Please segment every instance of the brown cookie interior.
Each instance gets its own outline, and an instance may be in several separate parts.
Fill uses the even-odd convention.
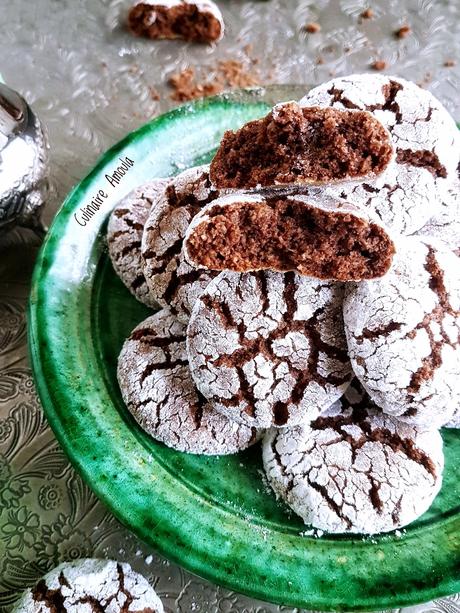
[[[250,122],[235,132],[227,131],[211,164],[211,179],[218,188],[234,188],[241,189],[278,184],[303,183],[323,184],[333,181],[357,179],[381,174],[392,159],[393,147],[388,133],[379,121],[367,112],[315,107],[300,107],[295,103],[289,103],[279,107],[264,118]]]
[[[197,265],[214,270],[230,270],[240,272],[267,269],[283,272],[294,271],[300,274],[317,278],[355,281],[380,277],[388,271],[395,251],[393,243],[383,228],[377,224],[347,212],[328,211],[303,202],[284,198],[272,198],[262,202],[250,203],[242,201],[222,206],[217,205],[210,210],[209,217],[194,228],[187,240],[187,248],[192,261]]]
[[[128,27],[133,34],[147,37],[151,39],[173,39],[180,38],[184,40],[205,43],[217,40],[221,34],[221,25],[218,19],[209,11],[202,11],[194,4],[183,3],[176,6],[170,7],[159,4],[149,4],[140,2],[131,8],[128,17]]]

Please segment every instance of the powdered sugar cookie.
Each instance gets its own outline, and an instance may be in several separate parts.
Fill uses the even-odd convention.
[[[151,294],[142,271],[141,248],[141,241],[145,223],[153,204],[159,197],[168,183],[168,179],[156,179],[137,188],[131,192],[114,208],[109,219],[107,235],[109,254],[115,271],[124,284],[137,299],[149,306],[155,306],[155,299]]]
[[[386,412],[408,422],[427,427],[439,427],[449,421],[460,402],[460,387],[458,383],[460,375],[460,279],[458,258],[453,253],[415,238],[409,238],[399,245],[392,269],[385,277],[348,288],[344,304],[344,318],[350,357],[354,371],[376,404]]]
[[[352,280],[368,279],[381,276],[389,270],[394,253],[394,244],[381,224],[365,211],[345,201],[329,198],[323,194],[315,195],[311,189],[309,194],[283,195],[277,192],[253,194],[236,193],[222,197],[205,206],[194,218],[187,231],[184,243],[184,256],[195,266],[200,266],[213,270],[228,270],[243,272],[259,270],[294,271],[299,274],[321,279]]]
[[[243,274],[224,272],[210,283],[195,305],[187,332],[187,346],[192,374],[199,390],[218,410],[230,418],[255,427],[283,426],[295,424],[314,417],[323,409],[340,396],[350,381],[351,371],[346,349],[341,310],[343,289],[339,284],[321,282],[291,273],[260,272]]]
[[[274,490],[309,525],[328,532],[373,534],[401,528],[415,520],[427,510],[441,487],[444,462],[441,437],[438,431],[419,430],[416,426],[402,423],[378,410],[366,395],[350,386],[345,396],[310,424],[271,432],[266,435],[263,445],[263,458],[266,474]]]
[[[61,564],[47,574],[35,585],[27,590],[15,607],[13,613],[91,613],[95,611],[109,611],[113,613],[164,613],[164,608],[156,593],[145,578],[133,571],[129,564],[108,560],[82,559]]]
[[[182,242],[189,224],[193,217],[208,203],[220,195],[212,186],[209,177],[209,166],[200,166],[185,171],[173,179],[166,189],[163,196],[152,210],[146,223],[142,243],[143,271],[152,295],[161,306],[172,310],[181,321],[187,322],[192,308],[195,301],[216,273],[192,267],[182,256]]]
[[[128,26],[131,32],[138,36],[145,36],[152,39],[181,39],[194,42],[207,43],[219,41],[223,37],[224,31],[224,23],[221,11],[212,0],[141,0],[132,7],[128,15]]]
[[[411,234],[423,227],[428,220],[440,211],[440,204],[448,187],[456,178],[460,152],[460,135],[454,121],[447,111],[432,94],[403,79],[381,75],[359,74],[334,79],[311,90],[299,103],[303,106],[331,106],[335,108],[369,110],[390,132],[396,151],[396,159],[383,174],[376,178],[358,185],[331,188],[334,195],[344,194],[357,205],[371,208],[391,230],[404,234]]]
[[[375,177],[383,172],[393,158],[394,151],[389,133],[377,119],[367,112],[318,107],[301,108],[295,101],[276,105],[266,117],[249,122],[237,131],[226,131],[210,167],[211,180],[217,187],[242,189],[273,186],[279,184],[307,184],[320,185]]]
[[[460,256],[460,182],[456,182],[447,192],[441,204],[441,210],[437,216],[429,220],[427,224],[415,234],[418,236],[435,238],[443,242],[458,256]]]
[[[177,450],[195,454],[220,455],[235,453],[248,447],[258,439],[258,432],[253,428],[234,423],[213,409],[197,391],[189,370],[185,342],[186,327],[182,324],[166,309],[148,318],[136,327],[125,342],[118,361],[118,380],[123,398],[128,408],[140,426],[154,438]]]

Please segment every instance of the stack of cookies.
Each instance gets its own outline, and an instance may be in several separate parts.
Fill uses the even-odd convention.
[[[460,138],[455,123],[443,106],[429,93],[404,80],[377,75],[355,75],[321,84],[300,101],[276,105],[266,117],[225,134],[211,165],[189,169],[171,180],[157,179],[135,190],[113,210],[108,229],[109,251],[115,270],[136,298],[149,305],[163,308],[136,327],[125,343],[119,358],[118,377],[124,401],[142,428],[170,447],[191,453],[220,455],[239,452],[263,437],[263,462],[271,487],[309,525],[330,532],[377,533],[405,526],[426,511],[441,487],[444,460],[439,427],[460,425],[460,363],[459,184]]]

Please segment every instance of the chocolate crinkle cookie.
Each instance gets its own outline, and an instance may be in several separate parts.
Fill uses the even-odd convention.
[[[270,432],[266,435],[263,445],[263,462],[268,479],[274,490],[306,523],[318,529],[332,533],[350,533],[373,534],[401,528],[421,516],[430,506],[441,486],[444,461],[441,436],[438,431],[421,429],[383,414],[357,385],[351,385],[343,398],[335,403],[320,416],[309,424]]]
[[[456,182],[447,192],[444,197],[441,204],[441,209],[437,216],[430,219],[422,229],[415,233],[418,236],[438,239],[444,243],[458,256],[460,256],[460,182]]]
[[[382,276],[389,270],[395,250],[393,242],[377,218],[345,201],[329,198],[323,194],[318,197],[313,194],[280,195],[277,191],[266,194],[250,194],[240,193],[224,196],[211,202],[197,214],[188,228],[184,244],[184,255],[193,265],[213,270],[229,270],[239,272],[262,270],[274,270],[280,272],[294,271],[301,275],[327,280],[354,281]]]
[[[181,39],[201,43],[209,43],[219,41],[224,35],[224,23],[221,11],[212,0],[201,0],[197,1],[185,0],[143,0],[135,4],[130,10],[128,16],[128,28],[133,34],[153,39]]]
[[[186,327],[166,309],[153,315],[137,326],[125,342],[118,360],[118,379],[122,395],[127,407],[141,427],[155,439],[177,450],[195,454],[216,455],[233,454],[246,448],[258,440],[260,433],[254,428],[235,423],[216,411],[197,390],[189,370],[186,348]]]
[[[425,427],[439,427],[449,422],[460,403],[460,282],[458,257],[439,243],[435,245],[418,238],[408,238],[399,244],[392,269],[384,278],[348,287],[344,303],[344,318],[350,357],[354,371],[375,403],[387,413],[398,417],[402,420]]]
[[[182,251],[183,240],[192,218],[207,204],[219,196],[220,192],[211,185],[209,174],[209,166],[199,166],[185,171],[172,179],[160,199],[152,209],[145,225],[145,230],[142,241],[142,251],[143,271],[151,294],[162,307],[169,308],[183,322],[187,322],[194,303],[209,282],[217,274],[203,268],[196,268],[184,259]]]
[[[139,301],[151,307],[155,306],[156,302],[149,289],[142,271],[141,244],[144,227],[151,208],[163,192],[168,182],[168,179],[156,179],[137,188],[131,192],[114,208],[109,219],[107,235],[109,254],[115,271],[124,284]]]
[[[96,611],[106,611],[112,613],[164,613],[163,605],[155,592],[146,579],[132,570],[129,564],[107,560],[83,559],[72,562],[63,563],[47,574],[31,588],[27,590],[15,607],[12,613],[92,613]]]
[[[453,119],[439,101],[429,92],[403,79],[381,75],[359,74],[334,79],[311,90],[300,102],[300,106],[316,106],[370,111],[388,130],[395,148],[396,159],[381,176],[353,185],[330,187],[334,195],[344,195],[356,204],[373,209],[391,230],[403,234],[411,234],[417,231],[439,212],[446,191],[456,179],[460,153],[460,134]]]
[[[315,107],[302,108],[295,101],[276,105],[265,118],[251,121],[235,132],[226,131],[212,163],[210,172],[213,183],[220,188],[233,188],[242,189],[271,186],[278,184],[327,184],[350,180],[369,179],[381,174],[393,158],[393,147],[389,133],[379,121],[368,112]]]
[[[219,412],[242,423],[259,428],[293,425],[314,417],[341,395],[351,380],[351,370],[347,353],[341,311],[343,290],[341,285],[318,281],[290,273],[265,272],[241,274],[229,272],[223,272],[210,283],[194,307],[187,332],[187,347],[192,375],[199,390]]]

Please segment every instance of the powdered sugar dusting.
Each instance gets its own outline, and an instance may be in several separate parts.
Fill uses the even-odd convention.
[[[185,342],[186,328],[166,309],[148,318],[135,328],[125,343],[118,359],[118,379],[123,398],[128,408],[143,429],[156,439],[177,450],[200,454],[219,455],[235,453],[253,444],[260,434],[253,428],[234,423],[213,409],[197,391],[189,370]]]

